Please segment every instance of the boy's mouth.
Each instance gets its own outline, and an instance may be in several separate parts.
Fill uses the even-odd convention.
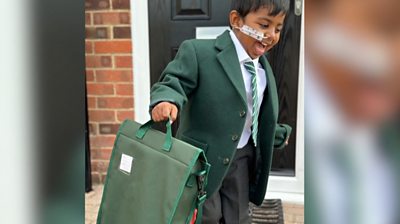
[[[256,54],[260,56],[264,54],[266,50],[268,45],[262,42],[258,41],[255,44],[255,48]]]

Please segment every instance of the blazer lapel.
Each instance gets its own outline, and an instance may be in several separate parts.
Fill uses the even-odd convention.
[[[217,54],[217,58],[222,66],[226,74],[229,78],[233,85],[239,93],[244,103],[247,104],[244,82],[241,71],[240,65],[236,51],[236,50],[232,41],[229,34],[229,31],[225,31],[224,33],[219,36],[216,40],[215,47],[221,51]]]
[[[272,118],[277,118],[278,116],[278,109],[279,111],[278,105],[278,101],[277,103],[278,98],[276,86],[275,79],[273,75],[272,69],[267,60],[265,56],[261,56],[259,60],[265,71],[267,83],[267,94],[264,94],[264,101],[268,99],[269,103],[270,102],[268,106],[271,106],[273,113],[274,117]]]

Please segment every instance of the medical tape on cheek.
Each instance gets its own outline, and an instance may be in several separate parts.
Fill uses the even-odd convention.
[[[263,39],[267,39],[269,37],[265,37],[263,33],[246,25],[241,26],[243,27],[234,27],[234,28],[239,30],[246,35],[247,35],[259,41],[263,41]]]

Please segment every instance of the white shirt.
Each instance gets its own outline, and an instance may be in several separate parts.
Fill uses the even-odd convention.
[[[251,75],[244,66],[244,63],[248,61],[253,61],[254,65],[257,65],[256,73],[257,77],[258,106],[260,108],[263,98],[265,89],[267,84],[266,75],[265,71],[259,63],[259,58],[251,59],[236,36],[233,31],[230,31],[230,35],[235,47],[240,65],[244,82],[244,84],[246,91],[247,105],[247,109],[245,125],[238,144],[237,148],[241,148],[246,145],[251,135],[252,117],[251,118],[252,110],[252,96],[251,79]]]

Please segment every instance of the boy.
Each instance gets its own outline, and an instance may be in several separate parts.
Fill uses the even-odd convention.
[[[278,43],[285,16],[289,8],[289,0],[233,0],[229,18],[232,31],[227,31],[213,40],[189,40],[183,42],[174,60],[170,62],[163,72],[158,83],[153,86],[151,92],[151,114],[154,121],[162,121],[170,118],[174,121],[180,113],[180,126],[177,133],[178,138],[204,150],[211,166],[206,190],[209,198],[205,201],[202,223],[250,223],[249,210],[249,201],[259,206],[264,199],[272,157],[272,148],[283,148],[287,143],[291,128],[286,125],[277,125],[278,109],[278,99],[274,77],[271,68],[264,55],[269,50]]]

